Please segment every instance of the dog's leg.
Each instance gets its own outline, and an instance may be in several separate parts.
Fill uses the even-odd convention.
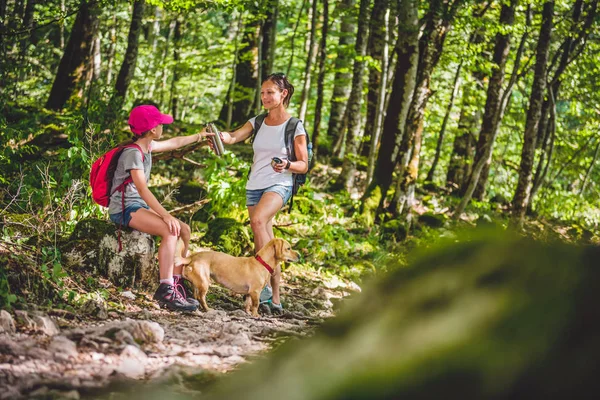
[[[251,309],[251,315],[254,317],[259,317],[258,311],[259,301],[260,291],[254,291],[249,293],[249,297],[251,301],[252,306]]]
[[[200,303],[205,312],[210,311],[210,309],[207,304],[206,301],[206,295],[208,290],[208,286],[209,286],[207,283],[203,282],[201,287],[197,288],[195,292],[195,296],[196,298]]]
[[[250,314],[251,312],[252,300],[250,296],[251,295],[245,295],[245,309],[246,313]]]

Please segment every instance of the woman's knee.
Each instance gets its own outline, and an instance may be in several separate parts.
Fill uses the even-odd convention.
[[[258,215],[253,215],[250,219],[250,221],[251,229],[255,232],[260,229],[264,229],[267,226],[268,220],[262,216]]]

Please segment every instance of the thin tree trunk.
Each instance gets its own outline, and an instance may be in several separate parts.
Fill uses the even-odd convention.
[[[179,68],[181,39],[182,37],[182,18],[178,17],[176,23],[174,32],[173,45],[173,58],[174,62],[173,69],[173,74],[171,82],[171,110],[173,118],[177,119],[179,115],[179,95],[177,87],[177,84],[179,80]]]
[[[297,33],[298,28],[304,11],[304,7],[306,6],[307,0],[303,0],[301,6],[301,7],[296,18],[296,22],[290,43],[291,51],[291,53],[289,61],[286,72],[286,75],[289,75],[291,68],[293,64],[295,48],[295,40]]]
[[[590,175],[597,161],[600,151],[600,140],[599,140],[596,146],[595,153],[594,151],[594,156],[586,172],[586,174],[583,180],[581,188],[579,194],[579,196],[583,197]]]
[[[259,73],[258,57],[259,35],[260,20],[256,19],[246,18],[242,32],[242,40],[239,46],[238,55],[238,62],[236,66],[236,78],[235,89],[230,85],[221,109],[219,116],[219,120],[222,124],[226,124],[228,119],[229,97],[232,96],[234,100],[231,121],[231,126],[236,126],[245,122],[255,111],[254,107],[256,98],[256,90],[259,84]],[[230,94],[233,90],[234,94]]]
[[[456,209],[454,214],[454,218],[458,219],[471,199],[476,188],[480,182],[480,176],[485,166],[490,163],[496,134],[498,131],[495,127],[499,112],[502,96],[502,89],[504,78],[504,72],[510,48],[510,34],[500,31],[496,36],[496,41],[493,59],[494,68],[488,84],[487,96],[482,125],[477,146],[473,169],[467,186],[464,195]],[[502,5],[500,20],[501,25],[510,26],[514,24],[515,12],[518,0],[512,0],[507,4]],[[481,185],[485,187],[486,176]]]
[[[145,5],[145,0],[136,0],[133,5],[132,15],[130,27],[128,35],[127,48],[124,57],[115,85],[115,91],[111,100],[109,117],[111,121],[118,116],[124,103],[130,83],[134,76],[137,61],[139,36],[142,26],[142,21]]]
[[[429,9],[425,19],[425,25],[423,33],[419,41],[419,68],[417,74],[417,84],[409,112],[405,133],[399,153],[399,161],[398,180],[393,201],[389,208],[394,212],[400,214],[405,211],[409,211],[412,206],[414,189],[418,175],[423,128],[424,115],[428,100],[431,94],[430,87],[431,75],[441,56],[446,36],[453,22],[454,17],[464,1],[458,0],[452,3],[447,3],[441,0],[431,0]]]
[[[475,180],[475,187],[473,197],[481,200],[484,196],[493,149],[496,131],[495,126],[500,113],[501,101],[503,91],[502,89],[506,63],[510,49],[510,45],[511,35],[502,30],[496,35],[496,41],[493,59],[494,68],[488,84],[487,98],[475,156],[474,165],[477,165],[485,154],[484,163],[475,177],[472,173],[470,180],[469,185],[471,185],[471,181]],[[515,11],[519,0],[511,0],[510,3],[503,4],[500,19],[500,24],[507,27],[514,25]]]
[[[383,210],[389,189],[392,183],[392,178],[398,153],[404,133],[408,112],[414,93],[419,56],[419,31],[418,8],[419,0],[400,0],[398,4],[398,39],[395,47],[396,59],[395,72],[383,126],[380,150],[376,162],[372,181],[365,192],[362,201],[363,208],[365,203],[376,195],[375,189],[379,187],[380,197],[377,215]]]
[[[358,138],[360,130],[363,77],[365,66],[364,57],[366,53],[366,48],[368,36],[369,10],[370,0],[360,0],[360,5],[357,37],[355,46],[356,58],[354,63],[352,85],[351,91],[347,107],[349,111],[348,120],[348,128],[346,138],[346,150],[347,154],[344,158],[342,169],[335,186],[339,188],[344,188],[348,190],[353,186],[354,176],[358,146]]]
[[[273,69],[273,63],[275,58],[276,44],[276,37],[278,13],[278,8],[279,1],[275,0],[271,0],[267,2],[266,13],[266,17],[262,29],[262,49],[261,53],[262,57],[261,68],[261,82],[265,80],[267,76],[271,74]]]
[[[342,136],[346,106],[351,87],[352,74],[348,72],[350,68],[353,57],[352,53],[348,51],[352,46],[355,40],[355,23],[356,17],[354,13],[354,8],[355,0],[343,0],[342,3],[338,4],[337,9],[342,13],[341,18],[340,34],[337,50],[337,56],[335,60],[334,69],[335,73],[334,80],[334,86],[331,101],[327,134],[332,144],[337,143],[340,139],[343,140]],[[322,147],[321,153],[324,152]]]
[[[236,66],[238,62],[239,44],[239,37],[241,32],[243,19],[243,13],[244,12],[240,11],[237,23],[237,26],[235,34],[235,41],[234,56],[232,68],[232,79],[230,85],[231,89],[228,94],[228,105],[227,110],[226,129],[230,130],[232,121],[234,99],[236,83],[236,70],[237,72]]]
[[[62,109],[70,98],[75,94],[76,95],[85,78],[85,72],[89,70],[92,57],[92,48],[93,40],[98,29],[99,22],[98,17],[99,9],[96,2],[89,2],[84,0],[80,2],[80,6],[66,47],[51,89],[50,94],[45,106],[49,109],[56,110]]]
[[[161,60],[166,61],[169,53],[170,47],[171,37],[173,36],[176,22],[175,19],[169,23],[169,28],[167,32],[167,35],[165,39],[165,43],[163,53]],[[161,68],[162,72],[160,82],[160,88],[159,103],[161,109],[164,104],[164,98],[166,89],[167,81],[167,68]]]
[[[372,66],[369,69],[368,89],[366,105],[366,120],[364,133],[360,148],[360,155],[366,157],[369,155],[371,146],[371,138],[375,135],[374,128],[376,121],[378,100],[381,89],[381,85],[383,70],[383,54],[386,38],[386,24],[385,19],[388,8],[388,0],[375,0],[373,6],[369,23],[369,35],[367,47],[367,54],[372,58],[373,62],[379,64],[379,69]]]
[[[450,100],[447,107],[438,138],[434,159],[431,166],[426,179],[428,181],[433,182],[435,171],[441,155],[441,152],[446,130],[448,122],[454,103],[460,84],[460,75],[463,63],[462,59],[458,66],[456,71],[455,76],[453,83],[453,87]]]
[[[543,4],[542,19],[542,24],[536,54],[536,61],[534,77],[527,116],[521,159],[519,178],[513,201],[513,216],[512,221],[514,225],[521,227],[523,223],[524,217],[528,206],[531,187],[530,188],[534,160],[538,127],[541,116],[543,98],[546,90],[546,82],[549,50],[553,25],[554,1],[548,1]]]
[[[24,12],[22,26],[23,30],[27,30],[29,33],[28,37],[24,35],[20,42],[21,54],[22,59],[24,59],[27,53],[27,49],[29,44],[33,42],[34,32],[33,34],[34,20],[34,12],[36,0],[28,0]]]
[[[60,36],[59,44],[61,50],[64,50],[65,44],[65,21],[63,17],[60,21],[60,28],[59,32]],[[65,15],[66,11],[65,0],[60,0],[60,5],[61,15]]]
[[[383,53],[381,63],[381,76],[379,88],[377,95],[377,100],[375,114],[375,123],[371,133],[371,142],[369,147],[367,175],[367,187],[373,178],[375,163],[379,149],[379,144],[382,128],[387,96],[389,63],[389,21],[390,11],[388,6],[384,16],[384,36]],[[368,120],[365,126],[370,129]]]
[[[111,27],[109,31],[109,45],[107,57],[107,70],[106,83],[110,85],[112,83],[114,70],[115,57],[117,41],[117,22],[116,9],[113,9],[112,23]],[[152,84],[151,88],[151,92],[154,86]],[[152,92],[149,96],[152,97]]]
[[[323,104],[325,73],[325,68],[327,53],[327,42],[329,18],[329,4],[328,0],[323,0],[322,29],[319,47],[318,66],[317,91],[317,96],[315,108],[312,140],[313,150],[313,157],[316,159],[318,152],[318,148],[320,131],[320,127]]]
[[[308,52],[306,65],[305,67],[303,85],[301,95],[300,106],[299,119],[304,120],[305,118],[308,105],[308,101],[312,74],[312,67],[315,61],[316,45],[317,45],[316,36],[316,29],[318,21],[318,0],[312,0],[312,6],[311,29],[308,44]]]

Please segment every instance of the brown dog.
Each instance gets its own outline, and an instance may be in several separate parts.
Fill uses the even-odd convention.
[[[210,283],[211,278],[220,284],[237,293],[247,294],[245,311],[258,318],[259,294],[267,283],[273,271],[281,261],[299,261],[299,253],[291,249],[291,245],[285,240],[275,238],[266,244],[255,257],[235,257],[221,252],[209,251],[196,253],[187,258],[176,256],[175,265],[184,265],[183,276],[194,285],[194,297],[198,300],[205,311],[209,310],[205,299]],[[176,254],[181,254],[182,248],[182,242],[180,241]]]

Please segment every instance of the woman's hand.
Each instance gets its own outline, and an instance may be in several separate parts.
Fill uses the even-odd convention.
[[[169,214],[165,214],[167,215],[162,216],[163,221],[166,223],[169,229],[170,233],[174,236],[175,236],[179,237],[180,235],[181,226],[178,219]]]
[[[285,167],[287,164],[288,160],[279,160],[282,162],[278,163],[277,163],[273,160],[272,159],[271,165],[274,171],[278,173],[280,173],[284,172],[285,168]]]

